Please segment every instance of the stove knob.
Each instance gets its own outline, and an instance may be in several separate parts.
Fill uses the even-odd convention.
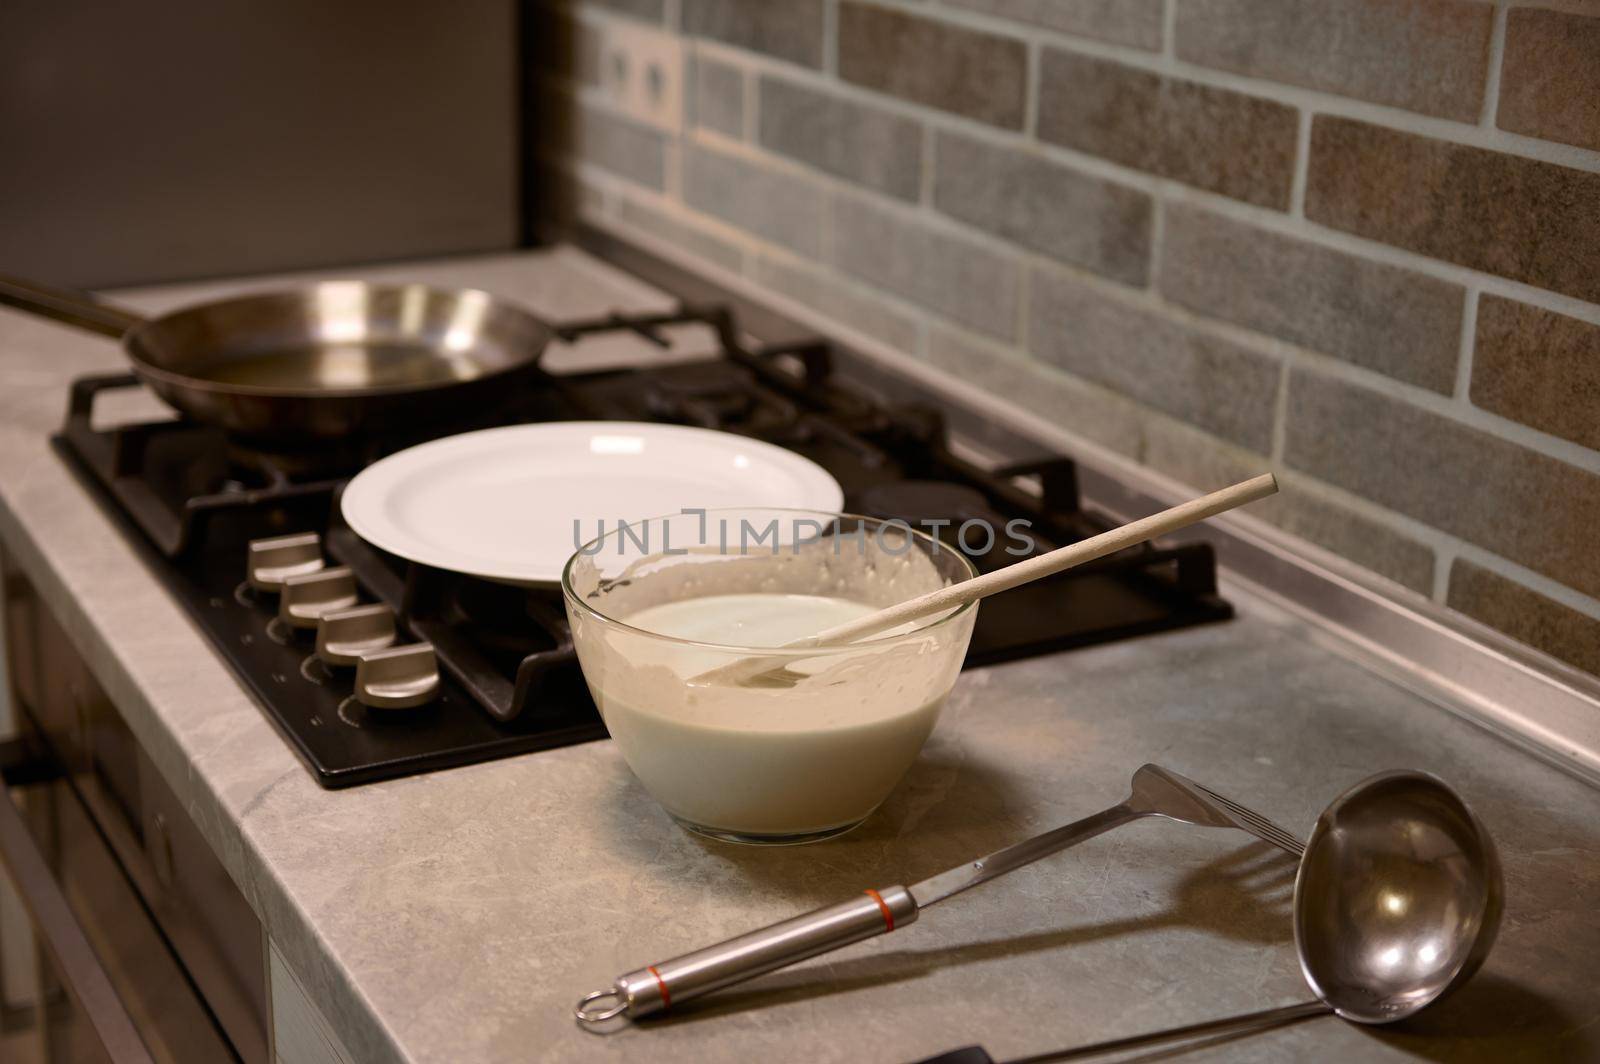
[[[431,643],[418,643],[370,651],[360,656],[357,666],[354,688],[355,698],[366,706],[381,709],[397,709],[419,706],[433,699],[439,691],[440,679],[434,648]]]
[[[363,654],[389,647],[397,638],[395,614],[389,606],[380,603],[352,607],[322,614],[317,623],[316,654],[323,661],[332,666],[356,667]]]
[[[315,628],[323,614],[346,609],[357,604],[358,596],[354,575],[348,567],[337,567],[285,578],[280,590],[279,617],[285,624],[298,628]]]
[[[319,534],[315,533],[296,534],[252,540],[248,543],[247,581],[254,590],[270,593],[279,591],[286,578],[317,572],[324,567]]]

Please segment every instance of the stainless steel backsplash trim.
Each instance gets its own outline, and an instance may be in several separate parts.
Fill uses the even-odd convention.
[[[1353,564],[1243,514],[1225,515],[1208,522],[1201,535],[1216,547],[1224,579],[1314,624],[1340,649],[1386,678],[1463,716],[1575,775],[1600,785],[1600,681],[1436,603],[1364,572]],[[1140,483],[1142,470],[1084,468],[1079,473],[1084,493],[1102,507],[1120,515],[1138,516],[1186,494],[1163,484]]]

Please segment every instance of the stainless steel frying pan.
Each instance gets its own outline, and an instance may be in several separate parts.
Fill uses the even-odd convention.
[[[538,374],[538,360],[552,335],[548,326],[530,314],[479,290],[439,290],[420,285],[384,285],[350,281],[326,282],[300,290],[263,293],[198,305],[149,319],[71,292],[0,276],[0,301],[120,339],[136,373],[160,396],[184,414],[243,436],[282,444],[313,443],[448,415],[466,406],[487,402],[517,381]]]

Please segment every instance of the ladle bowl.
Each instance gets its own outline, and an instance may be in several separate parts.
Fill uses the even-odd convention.
[[[1481,964],[1493,943],[1502,911],[1502,876],[1495,848],[1482,824],[1454,791],[1431,774],[1407,771],[1377,774],[1345,792],[1324,811],[1311,834],[1297,874],[1294,931],[1303,974],[1314,992],[1344,1019],[1367,1024],[1389,1023],[1414,1014],[1466,981]]]
[[[1496,850],[1485,828],[1458,795],[1438,777],[1418,771],[1390,771],[1367,778],[1340,795],[1321,814],[1302,854],[1296,877],[1294,905],[1295,942],[1303,974],[1317,998],[1312,1001],[1036,1055],[1009,1062],[1027,1064],[1079,1059],[1151,1045],[1262,1030],[1332,1013],[1352,1022],[1373,1025],[1392,1023],[1416,1014],[1464,984],[1484,961],[1498,929],[1503,904],[1503,878]],[[979,1047],[966,1047],[923,1064],[974,1064],[987,1058]]]

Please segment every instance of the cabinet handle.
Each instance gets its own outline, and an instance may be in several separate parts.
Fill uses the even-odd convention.
[[[156,812],[151,821],[152,829],[148,847],[153,868],[158,882],[170,891],[174,884],[174,862],[171,839],[164,813]]]
[[[32,838],[16,806],[0,786],[0,864],[4,865],[36,928],[47,945],[70,992],[86,1016],[110,1058],[122,1064],[155,1064],[100,962]]]

